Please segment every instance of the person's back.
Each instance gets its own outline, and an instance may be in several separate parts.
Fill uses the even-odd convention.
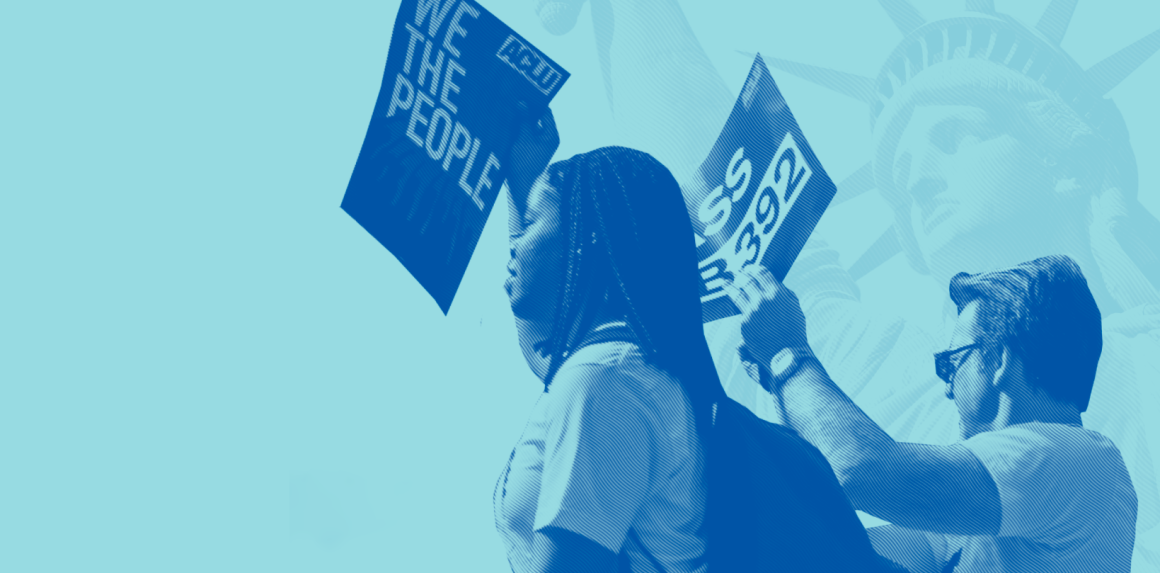
[[[998,536],[962,536],[927,533],[936,562],[943,563],[958,550],[963,550],[957,573],[991,572],[1028,573],[1051,571],[1077,571],[1126,572],[1130,570],[1135,525],[1136,495],[1118,449],[1104,435],[1073,425],[1031,422],[977,435],[962,443],[986,466],[999,491],[1002,508],[1001,524]]]
[[[706,468],[708,503],[706,525],[711,553],[709,560],[712,573],[750,573],[756,571],[776,571],[780,573],[830,572],[893,573],[906,570],[875,552],[867,533],[828,462],[820,452],[791,428],[762,420],[744,406],[728,398],[718,401],[708,448],[713,454]]]

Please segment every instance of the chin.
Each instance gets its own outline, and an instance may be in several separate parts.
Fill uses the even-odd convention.
[[[534,0],[534,6],[544,28],[553,35],[563,35],[571,31],[575,26],[584,0]]]
[[[962,251],[956,248],[954,237],[940,236],[937,228],[933,234],[919,239],[919,247],[929,267],[959,266],[963,263],[961,255]]]
[[[507,286],[507,290],[509,303],[514,315],[521,318],[525,313],[521,311],[525,310],[526,305],[517,291],[510,286]]]
[[[1026,238],[1014,237],[1009,233],[1003,233],[995,229],[989,229],[971,233],[943,234],[933,233],[920,247],[923,259],[927,260],[927,266],[936,276],[946,274],[945,280],[958,273],[979,273],[1011,266],[1020,262],[1032,242]]]
[[[531,318],[527,316],[527,313],[523,311],[523,306],[517,298],[509,296],[509,300],[512,312],[515,317],[524,320],[531,320]]]
[[[961,224],[965,221],[951,219],[938,226],[928,235],[918,235],[919,248],[929,268],[937,273],[939,269],[952,274],[960,272],[975,273],[993,269],[996,265],[1001,264],[1023,239],[1008,232],[1003,232],[1002,226],[993,226]]]
[[[509,289],[509,302],[514,316],[523,320],[532,321],[540,320],[534,311],[536,306],[527,299],[531,298],[527,296],[516,286]]]

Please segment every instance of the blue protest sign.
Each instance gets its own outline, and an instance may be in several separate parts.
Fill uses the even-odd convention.
[[[540,115],[570,75],[480,5],[470,0],[404,0],[396,17],[383,80],[368,130],[341,207],[395,256],[425,288],[444,312],[448,311],[506,174],[509,150],[522,117]]]
[[[737,271],[751,264],[763,264],[779,280],[783,279],[836,192],[836,187],[816,157],[762,60],[758,55],[724,128],[708,157],[696,173],[692,182],[683,189],[695,232],[701,276],[701,300],[705,322],[737,314],[737,310],[722,287]]]

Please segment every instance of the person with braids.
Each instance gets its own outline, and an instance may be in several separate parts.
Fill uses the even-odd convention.
[[[511,275],[505,283],[525,354],[545,388],[497,483],[494,497],[496,521],[514,573],[618,571],[706,572],[704,437],[712,426],[713,404],[723,394],[702,329],[692,228],[677,182],[663,165],[646,153],[621,147],[604,147],[543,168],[559,143],[550,110],[538,123],[522,128],[512,155],[513,168],[508,180],[511,200]]]

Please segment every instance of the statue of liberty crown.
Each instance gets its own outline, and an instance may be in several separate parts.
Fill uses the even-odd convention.
[[[904,38],[888,57],[876,77],[872,78],[772,57],[763,58],[767,64],[868,105],[872,127],[888,103],[900,89],[924,71],[950,60],[969,59],[981,60],[1010,69],[1058,95],[1089,127],[1124,146],[1128,145],[1126,127],[1118,109],[1105,95],[1132,73],[1160,48],[1160,30],[1156,30],[1087,69],[1083,69],[1060,45],[1079,0],[1051,0],[1032,30],[1007,14],[996,13],[993,0],[966,0],[962,14],[929,22],[908,0],[878,0]],[[899,249],[893,231],[888,229],[848,271],[856,278],[878,266]],[[839,204],[875,187],[872,161],[865,164],[838,184],[838,191],[831,204]],[[1133,158],[1128,175],[1132,183],[1125,191],[1135,196],[1135,163]]]
[[[993,0],[966,0],[964,14],[929,22],[906,0],[878,0],[905,37],[888,58],[876,78],[869,78],[775,58],[765,59],[770,65],[868,104],[873,122],[898,89],[923,71],[947,60],[970,58],[986,60],[1019,73],[1056,93],[1094,129],[1098,129],[1111,102],[1103,97],[1160,48],[1160,30],[1155,31],[1086,70],[1060,47],[1078,0],[1052,0],[1032,30],[1011,17],[995,12]]]

